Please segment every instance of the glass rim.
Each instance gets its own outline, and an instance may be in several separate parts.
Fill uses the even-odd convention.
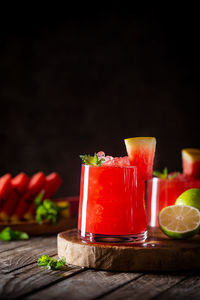
[[[113,168],[130,169],[136,169],[136,170],[138,169],[137,166],[118,166],[108,165],[104,165],[102,164],[101,166],[97,166],[89,165],[82,163],[81,166],[84,166],[92,168],[106,168],[104,169]]]
[[[176,177],[174,178],[169,179],[171,178],[165,178],[153,177],[149,179],[148,178],[147,182],[151,182],[155,180],[157,181],[161,181],[165,182],[166,180],[166,182],[179,181],[183,182],[188,181],[184,178],[177,178]]]

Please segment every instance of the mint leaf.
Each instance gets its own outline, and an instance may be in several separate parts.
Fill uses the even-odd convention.
[[[157,171],[153,171],[153,175],[159,178],[164,179],[168,179],[168,169],[165,167],[163,170],[163,172]]]
[[[47,221],[53,223],[53,224],[57,224],[60,218],[61,212],[64,210],[69,208],[69,204],[67,202],[65,206],[61,207],[59,206],[54,202],[49,199],[46,199],[42,201],[40,205],[36,207],[36,220],[38,223],[42,223],[43,221]]]
[[[61,258],[61,259],[57,261],[56,268],[57,269],[59,269],[63,267],[66,263],[66,261],[64,257]]]
[[[43,197],[45,192],[43,189],[35,198],[34,201],[36,209],[42,202]]]
[[[38,264],[38,266],[46,267],[47,269],[56,270],[61,269],[66,263],[66,261],[64,257],[62,257],[62,258],[58,260],[50,257],[50,256],[44,254],[40,257],[39,257],[37,262]]]
[[[20,231],[15,231],[10,228],[11,227],[7,227],[3,229],[0,233],[0,240],[6,241],[17,240],[25,240],[29,238],[28,234],[24,232]]]
[[[163,170],[163,172],[157,171],[153,171],[153,175],[159,178],[164,179],[169,179],[169,180],[173,179],[179,175],[180,173],[181,172],[176,172],[172,174],[170,174],[168,173],[168,169],[165,167]]]
[[[167,179],[168,177],[168,169],[165,167],[163,170],[163,177]]]
[[[39,257],[37,263],[38,261],[38,265],[41,266],[47,266],[49,262],[51,259],[51,257],[44,254],[44,255],[41,256],[43,257]]]
[[[175,173],[168,176],[168,177],[170,180],[175,178],[181,173],[179,172],[175,172]]]
[[[97,166],[101,166],[101,165],[104,161],[104,160],[102,157],[100,160],[95,152],[94,156],[86,155],[80,155],[80,159],[81,158],[83,163],[87,165]]]

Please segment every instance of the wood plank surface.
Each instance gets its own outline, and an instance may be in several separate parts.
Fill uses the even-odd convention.
[[[195,300],[200,299],[200,275],[198,274],[192,273],[194,274],[188,274],[188,276],[177,285],[173,287],[167,291],[160,295],[160,297],[156,297],[155,300],[166,300],[171,299],[180,300],[184,299]]]
[[[15,249],[19,247],[22,247],[27,244],[28,241],[14,241],[10,242],[10,241],[8,242],[0,241],[0,256],[1,254],[1,253],[6,252],[8,252],[10,250]]]
[[[56,242],[56,236],[52,237],[42,237],[32,238],[27,241],[20,241],[0,243],[0,299],[24,299],[28,300],[53,299],[68,299],[72,300],[97,299],[111,299],[115,300],[119,299],[162,300],[172,299],[174,300],[187,299],[195,300],[200,298],[200,276],[198,272],[194,273],[183,272],[179,273],[153,273],[123,272],[99,271],[68,265],[62,270],[56,271],[48,270],[37,265],[37,258],[43,254],[47,254],[54,257],[57,251]]]
[[[67,267],[63,270],[56,271],[50,270],[40,267],[38,267],[36,263],[25,267],[11,272],[7,274],[0,274],[0,299],[21,299],[23,296],[36,291],[64,279],[73,274],[83,271],[83,268],[71,267]]]
[[[46,298],[49,299],[54,299],[58,298],[60,300],[68,299],[72,300],[87,299],[94,299],[98,297],[107,293],[107,292],[117,288],[143,275],[139,273],[128,273],[110,272],[90,270],[86,271],[78,274],[70,278],[64,280],[52,286],[34,294],[24,299],[27,300],[41,300]]]
[[[46,254],[55,257],[57,250],[57,241],[55,236],[53,237],[44,237],[32,238],[26,241],[22,247],[21,241],[14,241],[6,244],[10,246],[10,250],[6,254],[6,251],[0,253],[0,299],[21,299],[21,297],[39,289],[43,288],[55,282],[57,282],[74,274],[84,271],[81,267],[66,266],[63,270],[56,271],[48,270],[37,265],[37,258],[43,254]],[[14,245],[17,248],[13,249]]]
[[[37,260],[37,258],[43,254],[49,253],[49,255],[56,255],[57,250],[56,247],[56,239],[54,238],[48,237],[46,238],[37,238],[28,240],[26,244],[22,247],[18,247],[15,249],[10,250],[8,253],[4,252],[0,254],[0,272],[3,273],[8,273],[20,268],[29,264],[35,263]]]
[[[153,298],[157,295],[159,300],[160,298],[161,300],[160,295],[163,291],[169,290],[169,289],[183,280],[187,276],[184,274],[169,274],[145,274],[145,275],[141,277],[136,280],[134,280],[129,283],[121,288],[118,289],[113,292],[106,295],[104,295],[103,299],[107,300],[116,299],[114,300],[124,299],[128,300],[129,299],[137,299],[148,300]],[[170,299],[174,299],[173,297]]]

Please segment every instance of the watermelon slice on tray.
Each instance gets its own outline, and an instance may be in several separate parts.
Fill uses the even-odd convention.
[[[44,198],[51,198],[56,192],[60,186],[62,182],[62,181],[58,173],[56,172],[54,172],[46,176],[43,188],[44,192],[45,190]]]
[[[31,235],[54,234],[77,226],[78,205],[79,197],[67,197],[56,199],[52,199],[52,198],[60,186],[62,182],[61,178],[57,172],[53,172],[45,177],[44,172],[39,172],[35,174],[30,178],[23,172],[22,172],[12,178],[11,174],[6,174],[0,177],[0,231],[8,226],[15,230],[21,230],[26,232]],[[35,221],[35,208],[34,199],[41,191],[45,191],[43,198],[44,199],[48,198],[56,202],[58,206],[63,207],[69,206],[68,210],[62,210],[60,221],[56,224],[53,224],[46,222],[39,224]]]
[[[9,195],[5,201],[3,206],[1,210],[0,211],[0,220],[4,221],[8,221],[12,215],[16,208],[19,201],[19,194],[16,189],[12,189],[12,190],[9,194]]]
[[[131,165],[139,167],[138,168],[138,175],[140,179],[145,180],[146,180],[152,177],[153,168],[153,164],[155,153],[156,143],[156,139],[153,137],[136,137],[134,138],[128,138],[124,140],[126,148],[130,162]]]
[[[46,177],[43,185],[41,189],[42,190],[45,192],[43,198],[44,199],[48,198],[52,198],[62,183],[62,181],[58,173],[57,172],[53,172],[47,176]],[[35,206],[34,202],[32,202],[27,210],[24,214],[24,219],[29,220],[33,220],[35,217]]]
[[[10,174],[7,174],[3,175],[0,179],[0,201],[1,203],[1,199],[5,199],[8,195],[12,188],[11,182],[11,178],[12,178]]]
[[[196,179],[200,179],[200,149],[192,148],[185,148],[187,149],[182,149],[182,163],[183,173],[184,175],[191,176]]]
[[[13,178],[11,182],[13,187],[14,188],[18,191],[21,192],[25,191],[29,183],[29,177],[23,172],[20,173]]]

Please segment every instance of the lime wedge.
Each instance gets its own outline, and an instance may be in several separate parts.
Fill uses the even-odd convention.
[[[197,233],[199,232],[200,226],[200,214],[199,210],[193,207],[185,205],[174,205],[163,208],[159,215],[159,225],[162,231],[168,236],[174,239],[180,239],[189,238],[193,236]]]

